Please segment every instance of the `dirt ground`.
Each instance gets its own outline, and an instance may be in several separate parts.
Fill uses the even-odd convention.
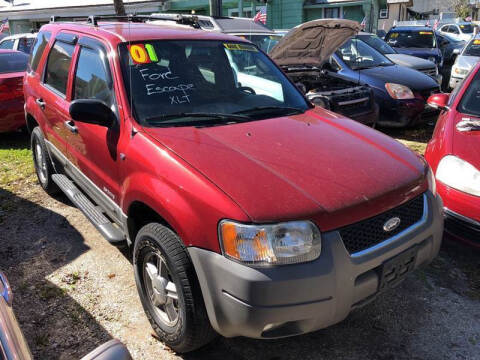
[[[345,321],[333,327],[302,336],[287,339],[263,341],[240,338],[231,339],[219,338],[211,344],[195,353],[179,356],[163,346],[155,337],[142,309],[136,290],[129,256],[109,245],[79,211],[62,196],[52,198],[45,194],[37,183],[28,159],[30,155],[26,136],[16,134],[0,137],[0,264],[0,268],[6,272],[14,290],[14,309],[36,359],[78,359],[102,343],[112,338],[118,338],[126,344],[135,359],[229,359],[233,360],[254,359],[277,360],[302,359],[480,359],[480,253],[453,242],[445,241],[440,255],[431,265],[412,274],[401,286],[351,314]],[[389,133],[421,153],[432,129],[422,130],[397,131]],[[2,151],[9,152],[13,148],[16,157],[1,157]],[[12,175],[18,167],[18,175]]]

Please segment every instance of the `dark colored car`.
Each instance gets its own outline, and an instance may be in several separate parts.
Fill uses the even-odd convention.
[[[426,162],[402,144],[379,132],[326,109],[313,107],[270,58],[251,43],[238,37],[177,26],[178,18],[169,26],[140,23],[149,17],[128,16],[112,23],[92,16],[87,23],[53,23],[43,26],[39,38],[50,38],[34,48],[31,67],[24,80],[26,116],[31,136],[34,163],[40,185],[49,193],[61,189],[111,244],[132,247],[134,275],[142,304],[157,336],[177,352],[191,351],[209,342],[218,333],[228,337],[242,336],[267,339],[297,335],[326,327],[343,320],[352,310],[365,304],[386,289],[397,286],[411,270],[430,262],[439,251],[443,232],[442,204],[433,190],[434,180]],[[250,77],[257,79],[247,86],[237,80]]]
[[[480,249],[480,109],[480,64],[477,64],[463,82],[456,88],[452,94],[439,94],[431,97],[428,102],[442,110],[433,135],[426,149],[425,156],[435,173],[438,192],[443,200],[446,219],[445,224],[446,231],[455,237]]]
[[[431,28],[423,26],[405,26],[403,27],[394,27],[390,29],[385,38],[385,41],[399,53],[420,57],[434,62],[439,68],[443,68],[443,56],[438,43],[435,33]]]
[[[462,50],[465,46],[467,42],[463,40],[458,40],[446,35],[436,32],[437,41],[438,41],[440,49],[442,53],[444,61],[444,65],[452,65],[455,61],[456,57],[460,54]]]
[[[9,132],[17,130],[25,126],[24,109],[24,100],[22,84],[28,61],[28,55],[21,52],[10,50],[0,50],[0,132]]]
[[[439,84],[429,76],[415,70],[396,64],[360,39],[351,39],[341,46],[334,54],[331,61],[331,69],[339,76],[350,81],[354,81],[360,84],[368,84],[373,89],[375,100],[380,108],[380,115],[377,123],[382,126],[397,127],[413,126],[438,111],[426,106],[426,101],[431,94],[439,91]]]
[[[0,270],[0,358],[3,360],[31,360],[33,359],[27,343],[12,308],[13,302],[13,293],[5,273]],[[128,350],[120,341],[113,339],[95,349],[90,353],[84,356],[81,360],[132,360]]]

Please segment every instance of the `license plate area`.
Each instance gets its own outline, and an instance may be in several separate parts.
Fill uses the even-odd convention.
[[[405,279],[406,275],[412,271],[414,267],[418,250],[416,246],[390,259],[383,263],[381,267],[381,271],[379,287],[379,291],[395,287],[401,282]]]

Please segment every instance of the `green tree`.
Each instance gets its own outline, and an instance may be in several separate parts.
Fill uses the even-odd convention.
[[[468,0],[453,0],[453,7],[455,12],[458,17],[463,19],[469,16],[471,11]]]
[[[114,4],[115,11],[116,15],[120,16],[124,16],[126,15],[125,8],[123,2],[123,0],[113,0]]]

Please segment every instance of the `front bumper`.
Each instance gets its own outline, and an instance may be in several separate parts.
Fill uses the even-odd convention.
[[[224,337],[244,336],[254,338],[275,338],[302,334],[330,326],[344,319],[352,309],[362,306],[376,297],[379,292],[380,268],[384,262],[417,245],[418,250],[414,268],[429,263],[439,252],[443,231],[442,200],[428,192],[426,195],[428,210],[422,224],[406,230],[392,241],[388,240],[370,249],[353,256],[348,253],[338,231],[333,231],[322,234],[322,255],[310,263],[262,268],[249,267],[227,259],[222,255],[199,248],[189,248],[189,253],[196,270],[210,321],[214,329]]]
[[[480,248],[480,222],[470,218],[457,213],[447,208],[444,208],[445,218],[445,231],[454,237],[471,245]]]
[[[379,107],[375,102],[371,110],[371,111],[365,113],[357,114],[351,117],[352,119],[365,125],[367,125],[374,126],[377,122],[379,115]]]

